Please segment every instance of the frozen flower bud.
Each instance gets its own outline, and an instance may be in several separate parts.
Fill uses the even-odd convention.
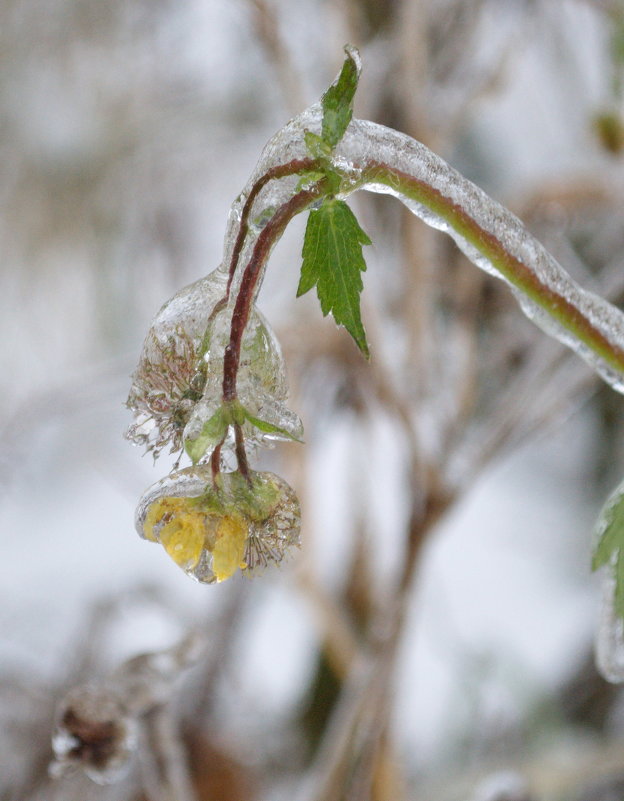
[[[170,452],[181,450],[183,439],[192,443],[199,438],[222,401],[223,363],[225,349],[229,341],[232,305],[224,305],[228,275],[219,268],[206,277],[184,288],[162,307],[150,327],[133,380],[127,403],[135,418],[127,433],[129,440],[146,447],[156,458],[165,446],[170,445]],[[254,308],[244,333],[237,381],[239,393],[251,413],[286,431],[295,438],[301,437],[301,424],[297,416],[286,408],[287,386],[284,362],[278,342],[264,317]],[[245,432],[252,443],[284,437],[264,433],[247,424]],[[216,443],[209,442],[204,457],[208,457]]]
[[[300,518],[299,503],[293,490],[279,476],[266,472],[251,472],[251,484],[238,472],[220,474],[215,487],[210,467],[200,465],[174,472],[154,485],[143,495],[136,512],[136,529],[143,538],[160,543],[174,562],[193,578],[204,583],[221,582],[240,569],[246,574],[275,562],[279,563],[293,546],[299,546]]]
[[[57,712],[57,722],[52,741],[55,759],[50,768],[52,775],[60,776],[69,768],[81,768],[90,779],[99,784],[110,784],[118,780],[126,773],[130,758],[136,746],[137,736],[135,721],[127,715],[125,708],[112,690],[105,686],[85,685],[72,689],[62,701]]]

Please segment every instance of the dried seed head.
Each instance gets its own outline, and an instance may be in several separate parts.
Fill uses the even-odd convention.
[[[84,685],[70,691],[61,702],[57,714],[57,723],[52,741],[55,758],[50,770],[53,775],[60,775],[69,768],[80,768],[95,782],[102,785],[117,782],[128,769],[130,758],[136,746],[136,724],[128,715],[117,697],[106,686]]]
[[[170,445],[170,452],[181,450],[183,432],[195,404],[201,397],[201,392],[193,387],[204,382],[198,369],[199,361],[195,342],[179,327],[174,334],[170,334],[164,342],[158,339],[153,331],[149,331],[144,347],[150,354],[150,359],[145,359],[135,374],[127,405],[136,415],[125,436],[136,444],[142,445],[157,458],[164,447]]]

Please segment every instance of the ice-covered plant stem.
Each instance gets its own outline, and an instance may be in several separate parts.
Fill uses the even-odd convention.
[[[472,263],[507,283],[525,314],[546,332],[571,348],[617,391],[624,392],[624,314],[607,301],[580,287],[513,215],[424,146],[406,135],[374,123],[351,118],[360,71],[359,54],[348,46],[341,73],[319,101],[286,124],[265,147],[250,180],[230,211],[222,265],[205,279],[181,291],[160,312],[147,339],[128,403],[137,415],[129,436],[157,453],[167,442],[186,451],[194,466],[169,477],[146,494],[156,506],[144,509],[136,524],[143,537],[161,542],[175,561],[191,575],[203,581],[222,580],[240,566],[244,570],[259,562],[278,561],[285,546],[297,542],[298,506],[277,477],[252,472],[246,448],[275,439],[300,439],[299,419],[284,407],[287,392],[279,346],[254,306],[270,253],[293,217],[308,210],[298,297],[315,287],[324,316],[331,312],[337,324],[344,326],[366,358],[370,354],[360,314],[364,246],[372,244],[345,201],[354,191],[365,190],[394,196],[425,223],[449,234]],[[616,564],[624,531],[615,536],[611,526],[602,539],[595,565]],[[234,453],[237,472],[222,474],[224,452]],[[267,522],[280,509],[281,534]],[[617,605],[619,619],[623,616],[624,603]],[[616,597],[624,597],[624,579]],[[145,519],[152,520],[146,534]]]
[[[231,406],[237,399],[236,387],[243,336],[250,314],[263,268],[273,246],[283,233],[287,225],[294,216],[309,207],[312,202],[322,196],[326,181],[321,179],[314,188],[299,191],[276,211],[266,224],[256,240],[251,258],[245,268],[238,290],[232,316],[230,339],[224,354],[223,379],[223,403]],[[247,219],[254,197],[268,181],[289,174],[297,174],[314,167],[316,163],[312,160],[303,160],[284,165],[282,169],[272,171],[264,176],[257,184],[254,192],[250,193],[243,215],[231,264],[228,282],[228,296],[237,265],[238,256],[248,229]],[[241,421],[234,421],[236,459],[240,471],[247,479],[249,475]],[[218,470],[217,458],[212,460],[213,472]]]
[[[312,206],[306,238],[318,214],[360,189],[394,195],[427,223],[448,233],[475,264],[509,284],[523,309],[539,326],[575,350],[618,391],[624,391],[624,315],[610,303],[578,286],[552,256],[529,233],[519,220],[424,146],[404,134],[370,122],[351,119],[351,105],[359,73],[359,58],[353,48],[347,48],[347,58],[341,74],[321,101],[288,123],[268,144],[244,193],[238,231],[228,233],[235,245],[226,245],[226,255],[230,250],[228,291],[232,285],[246,250],[250,255],[240,277],[240,292],[232,322],[232,348],[235,353],[241,338],[239,311],[243,322],[261,279],[265,260],[291,218]],[[358,295],[361,285],[350,286],[345,273],[351,261],[358,258],[358,243],[350,226],[337,231],[329,214],[317,228],[317,242],[304,244],[304,276],[307,262],[321,272],[330,256],[336,259],[332,266],[333,279],[315,281],[324,314],[329,306],[338,322],[346,327],[366,354],[366,340],[361,336]],[[252,216],[266,220],[263,228],[254,231],[248,222]],[[339,117],[338,123],[327,122],[328,111]],[[342,107],[342,116],[336,115],[330,101]],[[351,319],[341,311],[341,304],[349,307]],[[236,362],[234,354],[229,363],[234,373]],[[228,392],[232,392],[232,376],[228,375]],[[284,181],[298,175],[299,183]],[[311,287],[300,285],[299,295]],[[300,156],[279,161],[279,156]]]

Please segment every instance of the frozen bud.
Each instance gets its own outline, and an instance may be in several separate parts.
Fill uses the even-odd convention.
[[[134,423],[128,428],[127,437],[136,444],[142,445],[156,457],[165,446],[170,445],[171,452],[181,449],[183,430],[197,401],[201,399],[206,381],[205,372],[202,366],[202,345],[211,314],[226,294],[227,275],[218,268],[207,276],[181,290],[161,308],[152,323],[145,340],[137,368],[133,375],[127,405],[134,413]]]
[[[51,766],[51,774],[60,776],[67,768],[81,768],[91,780],[101,785],[113,783],[125,774],[137,741],[136,724],[127,714],[125,708],[115,694],[105,686],[85,685],[72,689],[62,701],[57,712],[57,722],[52,740],[55,759]]]
[[[251,415],[269,425],[270,431],[261,430],[247,421],[244,425],[244,437],[248,446],[268,445],[275,440],[301,440],[303,429],[300,418],[285,406],[288,390],[285,366],[280,346],[268,322],[257,310],[253,309],[242,339],[240,360],[237,378],[237,392],[239,399]],[[222,439],[222,434],[212,423],[223,401],[222,388],[224,364],[224,354],[230,338],[231,309],[226,308],[216,315],[206,335],[204,360],[206,368],[206,381],[202,398],[194,407],[188,419],[183,438],[188,453],[201,452],[204,462],[208,459],[216,446]],[[234,437],[231,429],[225,433],[224,450],[234,450]]]
[[[164,305],[154,319],[144,343],[138,366],[134,374],[127,404],[134,413],[134,421],[128,430],[127,437],[136,444],[142,445],[156,457],[169,444],[171,452],[182,449],[183,439],[193,442],[202,436],[206,425],[221,403],[224,354],[230,338],[232,306],[224,303],[228,275],[221,268],[183,289]],[[243,336],[237,383],[240,395],[245,398],[252,413],[265,408],[272,417],[271,423],[293,431],[295,438],[300,438],[301,422],[284,404],[287,396],[287,384],[283,357],[277,340],[265,318],[254,307]],[[250,427],[249,433],[252,440],[271,439]],[[216,443],[211,444],[205,454],[206,459]]]
[[[204,638],[195,633],[191,633],[175,646],[157,652],[140,654],[126,661],[111,674],[109,682],[115,689],[116,694],[127,711],[134,716],[142,715],[155,706],[161,706],[170,700],[182,672],[198,660],[204,650]]]
[[[252,472],[250,483],[238,472],[220,474],[215,484],[209,467],[200,465],[175,472],[153,485],[143,496],[136,512],[136,529],[144,539],[160,543],[174,562],[193,578],[204,583],[220,582],[230,577],[239,569],[248,574],[256,569],[282,560],[291,548],[299,545],[300,517],[299,503],[293,490],[278,476],[265,472]]]

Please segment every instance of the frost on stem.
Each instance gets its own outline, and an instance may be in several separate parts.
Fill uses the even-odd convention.
[[[188,575],[200,582],[209,584],[223,581],[240,569],[247,576],[272,563],[278,563],[295,547],[299,547],[300,519],[299,503],[293,490],[278,476],[265,472],[252,472],[250,483],[238,472],[220,474],[215,485],[209,466],[198,465],[172,473],[148,489],[141,499],[136,514],[136,527],[139,535],[150,541],[160,543],[171,558]]]
[[[185,441],[195,442],[222,402],[223,356],[230,337],[231,306],[223,302],[226,294],[227,274],[221,268],[181,290],[161,308],[149,329],[132,383],[127,403],[135,418],[127,433],[128,439],[152,452],[155,459],[168,444],[171,452],[180,451]],[[239,398],[250,414],[289,432],[293,438],[300,438],[302,429],[299,418],[284,405],[288,392],[284,363],[280,347],[268,323],[260,312],[254,308],[242,342],[239,378]],[[265,433],[248,423],[244,426],[246,439],[253,445],[276,439],[288,438],[276,431]],[[219,441],[211,442],[203,453],[206,460]],[[231,435],[225,446],[234,446]]]

